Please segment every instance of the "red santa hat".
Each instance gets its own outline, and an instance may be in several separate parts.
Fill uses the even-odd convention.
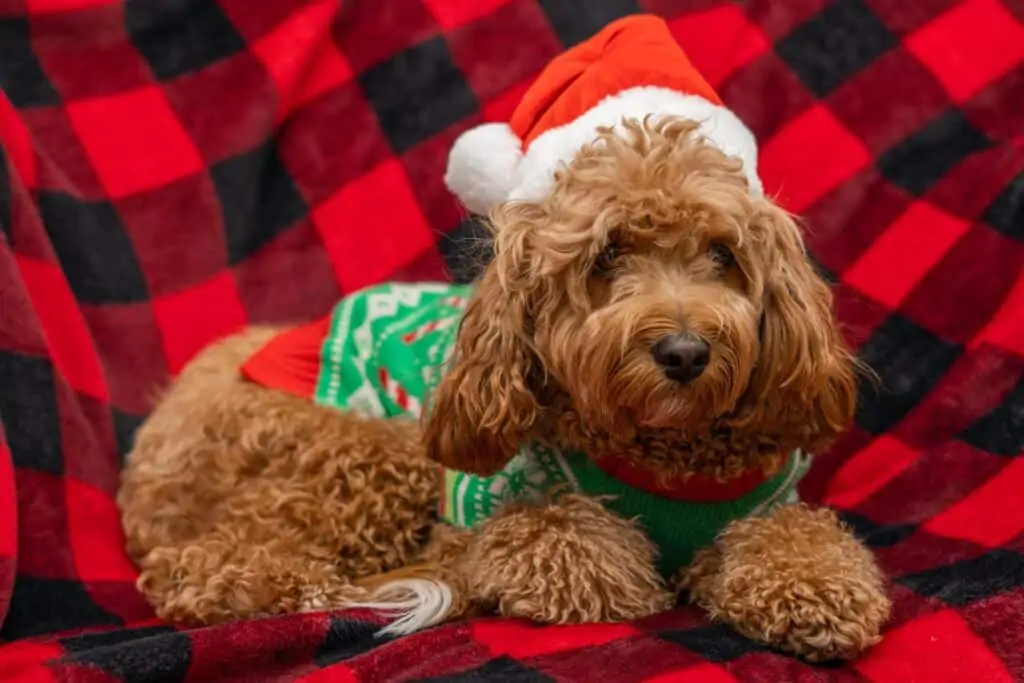
[[[762,194],[762,186],[756,171],[757,144],[750,130],[730,111],[691,63],[661,18],[648,15],[634,15],[611,23],[595,36],[556,57],[533,83],[507,123],[487,123],[469,130],[457,139],[451,151],[445,181],[448,187],[471,212],[483,214],[505,200],[539,200],[552,190],[554,173],[560,165],[569,163],[581,147],[597,138],[598,127],[620,127],[624,118],[679,116],[697,121],[705,140],[742,161],[752,194]]]

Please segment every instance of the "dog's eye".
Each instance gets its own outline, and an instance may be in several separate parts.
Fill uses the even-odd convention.
[[[730,268],[735,262],[735,257],[731,249],[726,245],[719,243],[715,243],[711,245],[709,252],[711,257],[717,264],[723,268]]]
[[[613,270],[617,260],[621,254],[621,248],[616,242],[609,242],[595,260],[594,265],[595,272],[599,274],[606,274]]]

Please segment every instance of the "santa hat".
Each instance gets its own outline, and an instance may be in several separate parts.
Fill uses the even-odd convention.
[[[697,121],[705,140],[742,161],[752,194],[761,194],[762,186],[756,171],[757,147],[753,134],[722,102],[675,41],[663,19],[648,15],[635,15],[613,22],[593,37],[556,57],[533,83],[514,112],[509,123],[489,123],[472,128],[457,139],[451,151],[445,181],[448,187],[471,212],[482,214],[505,200],[536,200],[544,197],[552,189],[554,173],[561,164],[570,162],[581,147],[596,139],[599,126],[620,127],[624,117],[642,120],[646,117],[679,116]]]

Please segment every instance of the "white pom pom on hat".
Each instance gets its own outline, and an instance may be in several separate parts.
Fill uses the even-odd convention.
[[[473,128],[467,131],[456,140],[449,155],[449,162],[445,177],[445,184],[460,200],[467,209],[474,213],[485,214],[490,208],[506,199],[517,184],[518,174],[523,155],[521,140],[507,123],[488,123]]]

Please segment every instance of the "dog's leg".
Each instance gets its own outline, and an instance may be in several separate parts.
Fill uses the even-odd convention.
[[[510,505],[472,531],[438,524],[417,564],[358,582],[372,591],[369,601],[357,600],[354,606],[373,608],[392,614],[396,619],[383,630],[390,635],[402,635],[458,618],[491,612],[554,624],[620,621],[640,618],[671,607],[675,600],[654,567],[654,546],[635,524],[609,511],[597,501],[581,495],[565,495],[558,503],[538,506]]]
[[[237,618],[304,611],[316,611],[336,608],[365,595],[364,591],[348,583],[339,573],[337,565],[329,559],[304,556],[290,548],[280,548],[273,544],[257,546],[239,541],[227,528],[202,535],[190,546],[159,547],[146,554],[139,562],[140,574],[137,586],[154,607],[158,616],[168,621],[198,621],[202,623],[217,623]]]
[[[468,546],[469,572],[467,577],[474,600],[507,616],[523,617],[542,623],[559,624],[631,620],[670,608],[675,600],[656,571],[654,546],[636,525],[606,509],[599,501],[580,495],[565,495],[556,503],[534,507],[512,505],[485,523]]]
[[[119,499],[129,552],[141,570],[140,589],[166,619],[212,621],[263,614],[340,607],[366,592],[351,587],[356,580],[408,564],[421,550],[436,507],[439,478],[438,467],[424,458],[419,427],[412,421],[365,418],[314,405],[306,400],[258,387],[240,377],[237,366],[273,334],[268,330],[250,330],[206,349],[185,369],[139,432],[123,476]]]
[[[831,510],[792,505],[782,507],[767,517],[742,519],[729,525],[712,547],[701,551],[680,577],[680,588],[689,592],[691,600],[706,610],[713,620],[727,623],[746,636],[813,661],[853,658],[880,639],[879,631],[889,616],[891,604],[885,592],[883,577],[870,551],[852,536]]]

